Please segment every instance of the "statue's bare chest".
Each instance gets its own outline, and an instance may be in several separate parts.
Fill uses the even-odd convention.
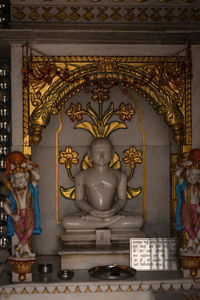
[[[112,172],[106,171],[108,172],[95,172],[95,170],[91,170],[87,175],[85,179],[85,186],[86,190],[87,200],[90,205],[96,209],[101,210],[106,210],[110,209],[114,200],[114,196],[115,196],[118,184],[118,177],[116,173],[111,171]]]
[[[86,187],[92,189],[96,190],[97,189],[104,189],[108,190],[111,189],[116,189],[116,188],[118,184],[118,177],[114,174],[112,172],[108,173],[99,173],[91,172],[86,178],[85,183]]]

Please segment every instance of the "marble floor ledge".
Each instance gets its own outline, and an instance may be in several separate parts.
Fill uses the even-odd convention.
[[[5,264],[5,268],[0,275],[0,295],[29,294],[49,294],[66,293],[70,294],[79,293],[101,293],[140,292],[144,292],[148,291],[155,292],[165,291],[169,292],[182,291],[200,291],[200,279],[187,279],[182,277],[182,273],[178,271],[138,271],[135,276],[128,279],[120,280],[101,280],[93,278],[89,275],[88,270],[74,270],[74,276],[71,280],[67,281],[60,280],[56,273],[60,270],[60,264],[59,257],[46,257],[42,256],[37,258],[36,262],[33,268],[33,281],[28,283],[11,283],[11,268],[9,264]],[[53,267],[52,273],[45,275],[40,274],[38,271],[38,265],[45,262],[48,263],[52,263]]]

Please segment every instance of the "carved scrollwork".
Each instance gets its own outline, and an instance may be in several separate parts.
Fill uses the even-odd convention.
[[[182,56],[178,57],[47,57],[33,57],[31,61],[29,59],[28,79],[29,93],[23,93],[29,98],[24,100],[25,104],[27,100],[30,106],[29,119],[29,133],[32,142],[36,145],[40,142],[42,134],[42,129],[48,125],[51,115],[55,115],[61,110],[65,102],[83,89],[87,89],[87,86],[98,85],[99,83],[108,84],[111,86],[124,86],[132,89],[144,97],[158,114],[163,115],[168,125],[172,126],[174,130],[174,137],[177,143],[183,143],[191,140],[191,124],[190,113],[185,113],[185,105],[190,106],[190,71],[188,65],[187,57]]]

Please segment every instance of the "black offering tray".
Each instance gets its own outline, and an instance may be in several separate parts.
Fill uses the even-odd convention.
[[[112,280],[120,280],[129,278],[135,276],[136,270],[133,268],[126,266],[112,265],[109,265],[105,266],[97,266],[90,269],[88,271],[91,277],[92,277],[105,280],[111,279]]]

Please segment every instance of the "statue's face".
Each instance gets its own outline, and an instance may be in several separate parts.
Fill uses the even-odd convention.
[[[13,175],[14,181],[15,186],[20,188],[24,188],[27,184],[26,175],[26,173],[18,172],[20,173],[17,173]]]
[[[91,153],[91,157],[94,164],[101,166],[108,165],[110,162],[112,158],[112,149],[110,144],[108,143],[101,143],[103,144],[98,143],[100,144],[95,144],[92,146]]]
[[[188,169],[188,181],[193,184],[196,184],[200,182],[200,175],[199,170],[194,169],[190,169],[189,171]]]

